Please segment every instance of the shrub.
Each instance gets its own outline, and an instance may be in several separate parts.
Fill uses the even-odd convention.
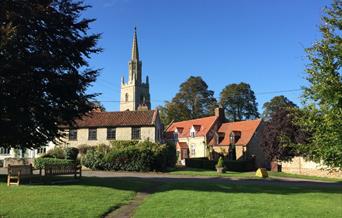
[[[56,147],[48,151],[43,157],[46,158],[52,158],[65,159],[65,153],[63,148],[58,146],[56,146]]]
[[[138,141],[133,140],[129,141],[123,141],[117,140],[119,141],[111,141],[111,144],[113,148],[125,148],[133,146],[135,146],[140,142]]]
[[[50,165],[67,166],[74,164],[76,164],[71,160],[64,159],[52,158],[45,158],[39,157],[41,158],[37,158],[34,160],[34,164],[35,168],[39,168],[40,169],[45,168],[45,166]]]
[[[64,150],[65,155],[65,159],[71,160],[75,161],[77,158],[79,151],[77,148],[73,147],[66,147]]]
[[[251,158],[253,159],[243,160],[223,160],[223,166],[224,166],[226,170],[230,171],[245,172],[250,171],[254,171],[255,169],[255,159]],[[203,169],[214,170],[216,162],[212,160],[208,160],[207,158],[191,158],[189,159],[185,159],[186,166],[192,168],[198,168]]]
[[[87,167],[92,169],[109,170],[113,170],[117,171],[121,170],[126,171],[149,171],[153,170],[157,171],[161,171],[165,170],[169,167],[173,167],[176,161],[176,154],[174,146],[172,147],[169,145],[161,145],[149,142],[148,141],[137,143],[135,141],[131,142],[122,142],[118,141],[118,143],[112,143],[113,147],[108,151],[108,150],[98,146],[97,148],[91,151],[88,151],[83,160],[83,164]]]
[[[83,156],[87,153],[88,150],[93,148],[94,147],[89,145],[83,144],[78,146],[79,153],[82,157]]]
[[[85,155],[82,159],[82,164],[87,167],[94,170],[96,169],[103,170],[104,168],[104,156],[105,154],[101,152],[96,149],[89,149]]]
[[[224,162],[222,157],[219,157],[218,161],[216,165],[216,168],[223,168],[224,166]]]

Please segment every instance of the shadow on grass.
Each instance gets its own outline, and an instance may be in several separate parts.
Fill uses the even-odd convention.
[[[211,192],[249,193],[261,193],[287,195],[291,194],[308,193],[327,193],[342,194],[342,183],[326,183],[302,181],[285,181],[274,179],[268,179],[264,180],[256,179],[243,179],[235,180],[227,178],[174,178],[166,176],[160,177],[136,177],[132,176],[122,177],[90,177],[84,176],[79,181],[70,176],[58,176],[51,179],[45,183],[41,183],[40,179],[36,178],[32,180],[32,184],[24,183],[24,185],[43,186],[67,186],[75,185],[88,186],[92,186],[112,188],[129,191],[148,193],[162,192],[176,190],[181,190]],[[6,182],[6,175],[0,175],[0,183]]]

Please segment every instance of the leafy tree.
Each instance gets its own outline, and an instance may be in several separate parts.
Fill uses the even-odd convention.
[[[225,110],[226,116],[229,120],[236,121],[244,120],[249,119],[254,119],[259,117],[259,114],[257,110],[257,104],[255,95],[250,86],[250,85],[242,82],[238,84],[231,84],[225,87],[222,91],[220,95],[220,103]]]
[[[208,85],[203,81],[201,77],[197,77],[191,76],[189,79],[180,85],[180,90],[172,100],[171,102],[167,102],[163,110],[162,108],[162,117],[164,117],[164,122],[179,121],[198,118],[208,116],[213,114],[216,106],[217,108],[217,102],[214,96],[214,92],[208,89]]]
[[[309,61],[306,71],[309,85],[304,91],[303,99],[305,106],[301,112],[298,122],[304,130],[308,131],[312,135],[307,143],[301,146],[301,152],[307,157],[318,162],[321,160],[329,167],[333,167],[342,168],[342,78],[341,74],[342,54],[342,40],[341,36],[342,26],[342,1],[334,1],[331,7],[326,9],[322,19],[324,23],[319,27],[322,34],[322,39],[313,44],[314,45],[306,50]]]
[[[2,0],[0,8],[0,126],[0,145],[10,147],[32,148],[45,145],[50,141],[56,142],[62,135],[58,130],[58,124],[72,124],[74,119],[79,117],[91,110],[92,106],[91,100],[96,94],[86,94],[86,89],[96,78],[98,71],[89,69],[87,61],[91,54],[100,52],[96,45],[99,38],[99,34],[88,34],[89,24],[95,20],[82,18],[80,13],[88,7],[81,2],[73,2],[69,0],[36,0],[24,1]]]
[[[280,95],[282,96],[276,96],[272,98],[269,102],[264,103],[263,107],[264,111],[262,115],[263,119],[266,120],[266,121],[271,119],[272,114],[281,108],[288,108],[297,107],[294,103],[284,96]]]
[[[265,123],[265,127],[263,130],[262,142],[261,143],[263,146],[265,156],[267,161],[285,161],[290,160],[296,155],[298,150],[296,144],[304,142],[306,138],[306,134],[294,123],[295,117],[295,112],[294,108],[285,107],[281,107],[272,113],[269,121]]]

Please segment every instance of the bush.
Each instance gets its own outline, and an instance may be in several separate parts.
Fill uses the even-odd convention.
[[[92,146],[84,144],[78,146],[79,153],[82,157],[83,156],[87,153],[88,150],[94,148]]]
[[[63,148],[58,146],[56,146],[56,147],[48,151],[43,157],[46,158],[52,158],[65,159],[65,153]]]
[[[77,158],[79,151],[77,148],[73,147],[66,147],[64,150],[65,155],[65,159],[71,160],[75,161]]]
[[[111,141],[111,144],[113,148],[119,148],[117,149],[131,147],[131,146],[135,146],[140,142],[138,141],[133,140],[131,141],[123,141],[117,140],[119,141]]]
[[[83,160],[83,165],[91,169],[123,171],[161,171],[165,170],[169,167],[173,167],[176,161],[176,155],[175,148],[168,145],[160,145],[146,141],[144,142],[138,143],[134,141],[122,142],[118,141],[118,143],[112,143],[113,147],[109,150],[99,146],[92,151],[88,151]]]
[[[75,162],[71,160],[64,159],[52,158],[45,158],[39,157],[41,158],[37,158],[34,160],[34,164],[35,168],[41,169],[48,165],[68,166],[74,164],[75,164]]]

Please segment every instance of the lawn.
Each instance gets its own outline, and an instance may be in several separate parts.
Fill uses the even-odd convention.
[[[255,172],[236,172],[228,171],[224,173],[220,174],[213,170],[198,169],[192,168],[175,168],[171,170],[170,171],[169,173],[173,175],[180,175],[199,176],[218,177],[230,177],[249,178],[255,179],[260,178],[255,176]]]
[[[146,199],[142,205],[135,212],[135,218],[152,217],[251,217],[332,217],[337,218],[342,217],[342,190],[338,189],[297,187],[252,186],[202,182],[199,183],[187,182],[185,183],[176,183],[164,185],[160,191]]]
[[[0,217],[100,217],[110,211],[128,202],[134,197],[135,193],[150,190],[152,186],[157,191],[145,199],[143,203],[135,212],[135,217],[267,217],[342,217],[342,188],[322,188],[296,187],[292,185],[284,186],[254,185],[243,185],[229,184],[225,182],[217,183],[218,182],[168,181],[155,183],[152,179],[124,178],[93,178],[84,177],[79,181],[71,183],[62,183],[58,185],[47,185],[37,184],[6,187],[5,179],[3,175],[0,179]]]
[[[171,169],[169,173],[175,175],[181,175],[198,176],[219,177],[234,177],[250,179],[257,179],[260,178],[255,176],[255,172],[236,172],[228,171],[222,174],[218,174],[216,171],[212,170],[199,169],[191,168],[173,168],[175,169]],[[278,177],[294,178],[305,179],[322,181],[335,182],[342,182],[342,179],[311,176],[292,174],[281,172],[271,172],[269,171],[268,173],[271,178],[280,178]]]
[[[147,184],[143,182],[114,179],[82,178],[81,182],[75,182],[74,184],[54,185],[24,185],[7,187],[4,181],[5,177],[0,177],[0,217],[99,217],[107,212],[124,204],[134,197],[136,191],[140,189],[144,189]]]

